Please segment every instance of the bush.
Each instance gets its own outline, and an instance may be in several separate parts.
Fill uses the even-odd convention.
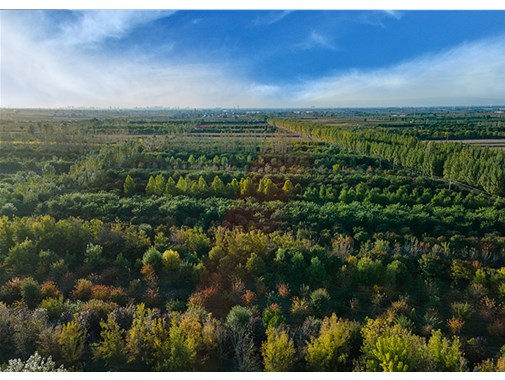
[[[8,365],[4,371],[7,372],[67,372],[63,366],[57,367],[55,363],[50,356],[48,358],[44,358],[36,352],[29,357],[25,362],[20,359],[15,359],[9,360]]]
[[[47,298],[57,298],[61,296],[61,292],[54,281],[46,281],[40,285],[40,295],[42,299]]]

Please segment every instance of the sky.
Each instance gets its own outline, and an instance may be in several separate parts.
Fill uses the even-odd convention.
[[[0,18],[0,107],[182,107],[210,108],[219,107],[262,108],[295,107],[371,107],[505,105],[505,11],[354,11],[208,10],[204,11],[140,10],[1,10]]]

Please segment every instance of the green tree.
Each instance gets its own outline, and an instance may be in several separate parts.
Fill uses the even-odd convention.
[[[148,264],[152,266],[152,267],[156,269],[160,268],[163,262],[162,254],[155,248],[154,247],[150,247],[144,254],[142,259],[142,263],[145,265]]]
[[[290,339],[286,331],[270,327],[267,330],[267,340],[261,345],[261,351],[263,358],[265,370],[272,372],[286,372],[291,370],[295,361],[296,355],[296,350],[292,339]]]
[[[165,188],[165,194],[168,195],[177,195],[177,190],[176,183],[172,177],[170,176],[167,180]]]
[[[359,334],[359,324],[355,322],[345,321],[336,317],[333,313],[330,317],[325,317],[322,323],[319,336],[311,338],[307,346],[307,353],[305,357],[309,369],[316,371],[341,371],[346,369],[350,361],[350,354],[353,347],[353,342]]]
[[[188,192],[189,188],[187,179],[182,176],[180,176],[177,182],[176,187],[179,193],[184,194]]]
[[[74,365],[78,363],[83,356],[85,351],[85,344],[87,335],[87,331],[79,325],[79,323],[75,321],[71,321],[64,325],[58,338],[58,342],[63,360],[64,360],[65,364]]]
[[[450,340],[442,336],[441,330],[435,330],[429,340],[427,346],[428,352],[430,356],[432,365],[432,370],[444,372],[451,371],[464,371],[466,368],[466,360],[463,356],[460,345],[460,340],[456,337]]]
[[[155,178],[154,187],[153,192],[154,190],[154,194],[161,196],[162,195],[165,193],[165,179],[163,175],[162,174],[158,174]]]
[[[288,179],[287,178],[282,188],[283,191],[289,196],[294,194],[295,190],[295,188],[292,182]]]
[[[253,182],[251,178],[249,177],[244,178],[240,180],[240,195],[245,196],[251,196],[255,194],[255,190],[256,190]]]
[[[36,243],[26,238],[25,240],[12,246],[9,250],[7,256],[4,261],[4,267],[8,273],[15,275],[28,274],[34,273],[37,267],[39,256],[36,247]]]
[[[125,334],[125,330],[121,328],[112,315],[109,315],[107,321],[100,321],[101,333],[100,332],[101,340],[92,346],[93,355],[94,359],[104,361],[110,369],[116,369],[120,368],[126,364],[127,360],[126,344],[124,338]]]
[[[123,191],[125,195],[132,195],[135,193],[136,189],[136,185],[133,179],[130,175],[127,175],[123,186]]]
[[[169,249],[165,251],[164,251],[162,256],[163,264],[165,268],[172,271],[178,269],[181,263],[181,261],[180,256],[178,252],[174,250]]]
[[[257,192],[264,195],[268,197],[272,197],[276,195],[277,193],[277,187],[273,182],[270,177],[265,177],[260,180]]]
[[[126,335],[126,345],[127,359],[128,363],[138,363],[142,361],[145,356],[145,342],[148,331],[148,322],[152,316],[152,310],[148,308],[142,303],[136,306],[133,320],[131,326]]]
[[[203,196],[207,194],[208,188],[207,184],[203,176],[199,176],[197,187],[199,195]]]
[[[40,290],[38,282],[33,279],[33,278],[29,277],[22,280],[20,288],[22,299],[24,300],[28,307],[33,309],[39,303],[40,299]]]
[[[145,191],[146,191],[146,194],[150,195],[155,194],[155,178],[151,175],[148,180]]]
[[[216,175],[213,180],[211,184],[211,189],[213,193],[214,194],[220,196],[218,195],[223,195],[225,191],[225,186],[222,180]]]

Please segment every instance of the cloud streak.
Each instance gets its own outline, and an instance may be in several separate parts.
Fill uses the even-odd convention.
[[[54,42],[72,45],[86,45],[99,43],[108,38],[119,38],[123,36],[130,30],[139,25],[164,17],[170,16],[175,11],[149,11],[127,10],[122,11],[102,10],[87,10],[76,13],[77,20],[65,23],[61,27],[61,33]]]
[[[337,48],[334,44],[331,38],[319,32],[313,30],[303,42],[296,46],[301,49],[306,50],[317,48],[327,49],[332,50],[337,50]]]
[[[149,106],[184,107],[230,107],[238,104],[242,107],[360,107],[501,104],[505,103],[505,36],[464,44],[446,51],[424,56],[388,67],[371,70],[354,70],[304,82],[292,82],[287,84],[263,83],[243,74],[233,61],[214,63],[204,61],[175,63],[169,57],[163,60],[153,60],[147,53],[133,57],[123,52],[110,53],[97,48],[90,51],[89,46],[99,46],[108,39],[124,37],[135,27],[169,14],[138,14],[130,12],[94,12],[83,14],[73,21],[61,25],[59,34],[44,29],[44,18],[39,15],[22,16],[1,11],[1,63],[0,106],[5,107],[126,107]],[[308,38],[313,47],[335,49],[331,41],[314,31]],[[32,28],[35,16],[38,20],[37,29]],[[46,21],[46,29],[55,28]]]
[[[464,44],[444,52],[428,55],[391,67],[367,71],[354,70],[348,73],[325,77],[299,86],[297,91],[298,95],[294,103],[300,105],[309,103],[315,106],[397,106],[436,105],[466,105],[492,103],[505,105],[505,35],[487,40]]]

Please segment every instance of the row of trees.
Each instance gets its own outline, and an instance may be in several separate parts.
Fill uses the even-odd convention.
[[[423,174],[438,177],[442,177],[450,181],[457,181],[481,188],[490,193],[505,196],[505,154],[500,150],[495,150],[473,146],[466,144],[446,144],[420,141],[411,136],[392,133],[386,130],[361,128],[357,129],[341,128],[320,124],[302,121],[282,119],[275,119],[270,121],[275,125],[295,131],[337,145],[342,148],[361,154],[385,159],[397,165],[413,169]]]
[[[180,175],[177,182],[171,176],[167,179],[161,174],[149,177],[145,190],[146,194],[151,195],[166,195],[170,196],[185,195],[200,197],[216,196],[217,197],[234,198],[238,196],[262,196],[270,198],[280,195],[289,196],[295,194],[295,187],[291,181],[287,179],[280,190],[270,177],[261,177],[257,186],[250,177],[241,178],[239,182],[235,177],[229,182],[225,184],[217,174],[209,185],[201,175],[196,181],[192,179],[188,176],[184,177]],[[123,190],[126,195],[133,195],[136,191],[136,185],[134,180],[131,176],[127,175],[123,186]]]

